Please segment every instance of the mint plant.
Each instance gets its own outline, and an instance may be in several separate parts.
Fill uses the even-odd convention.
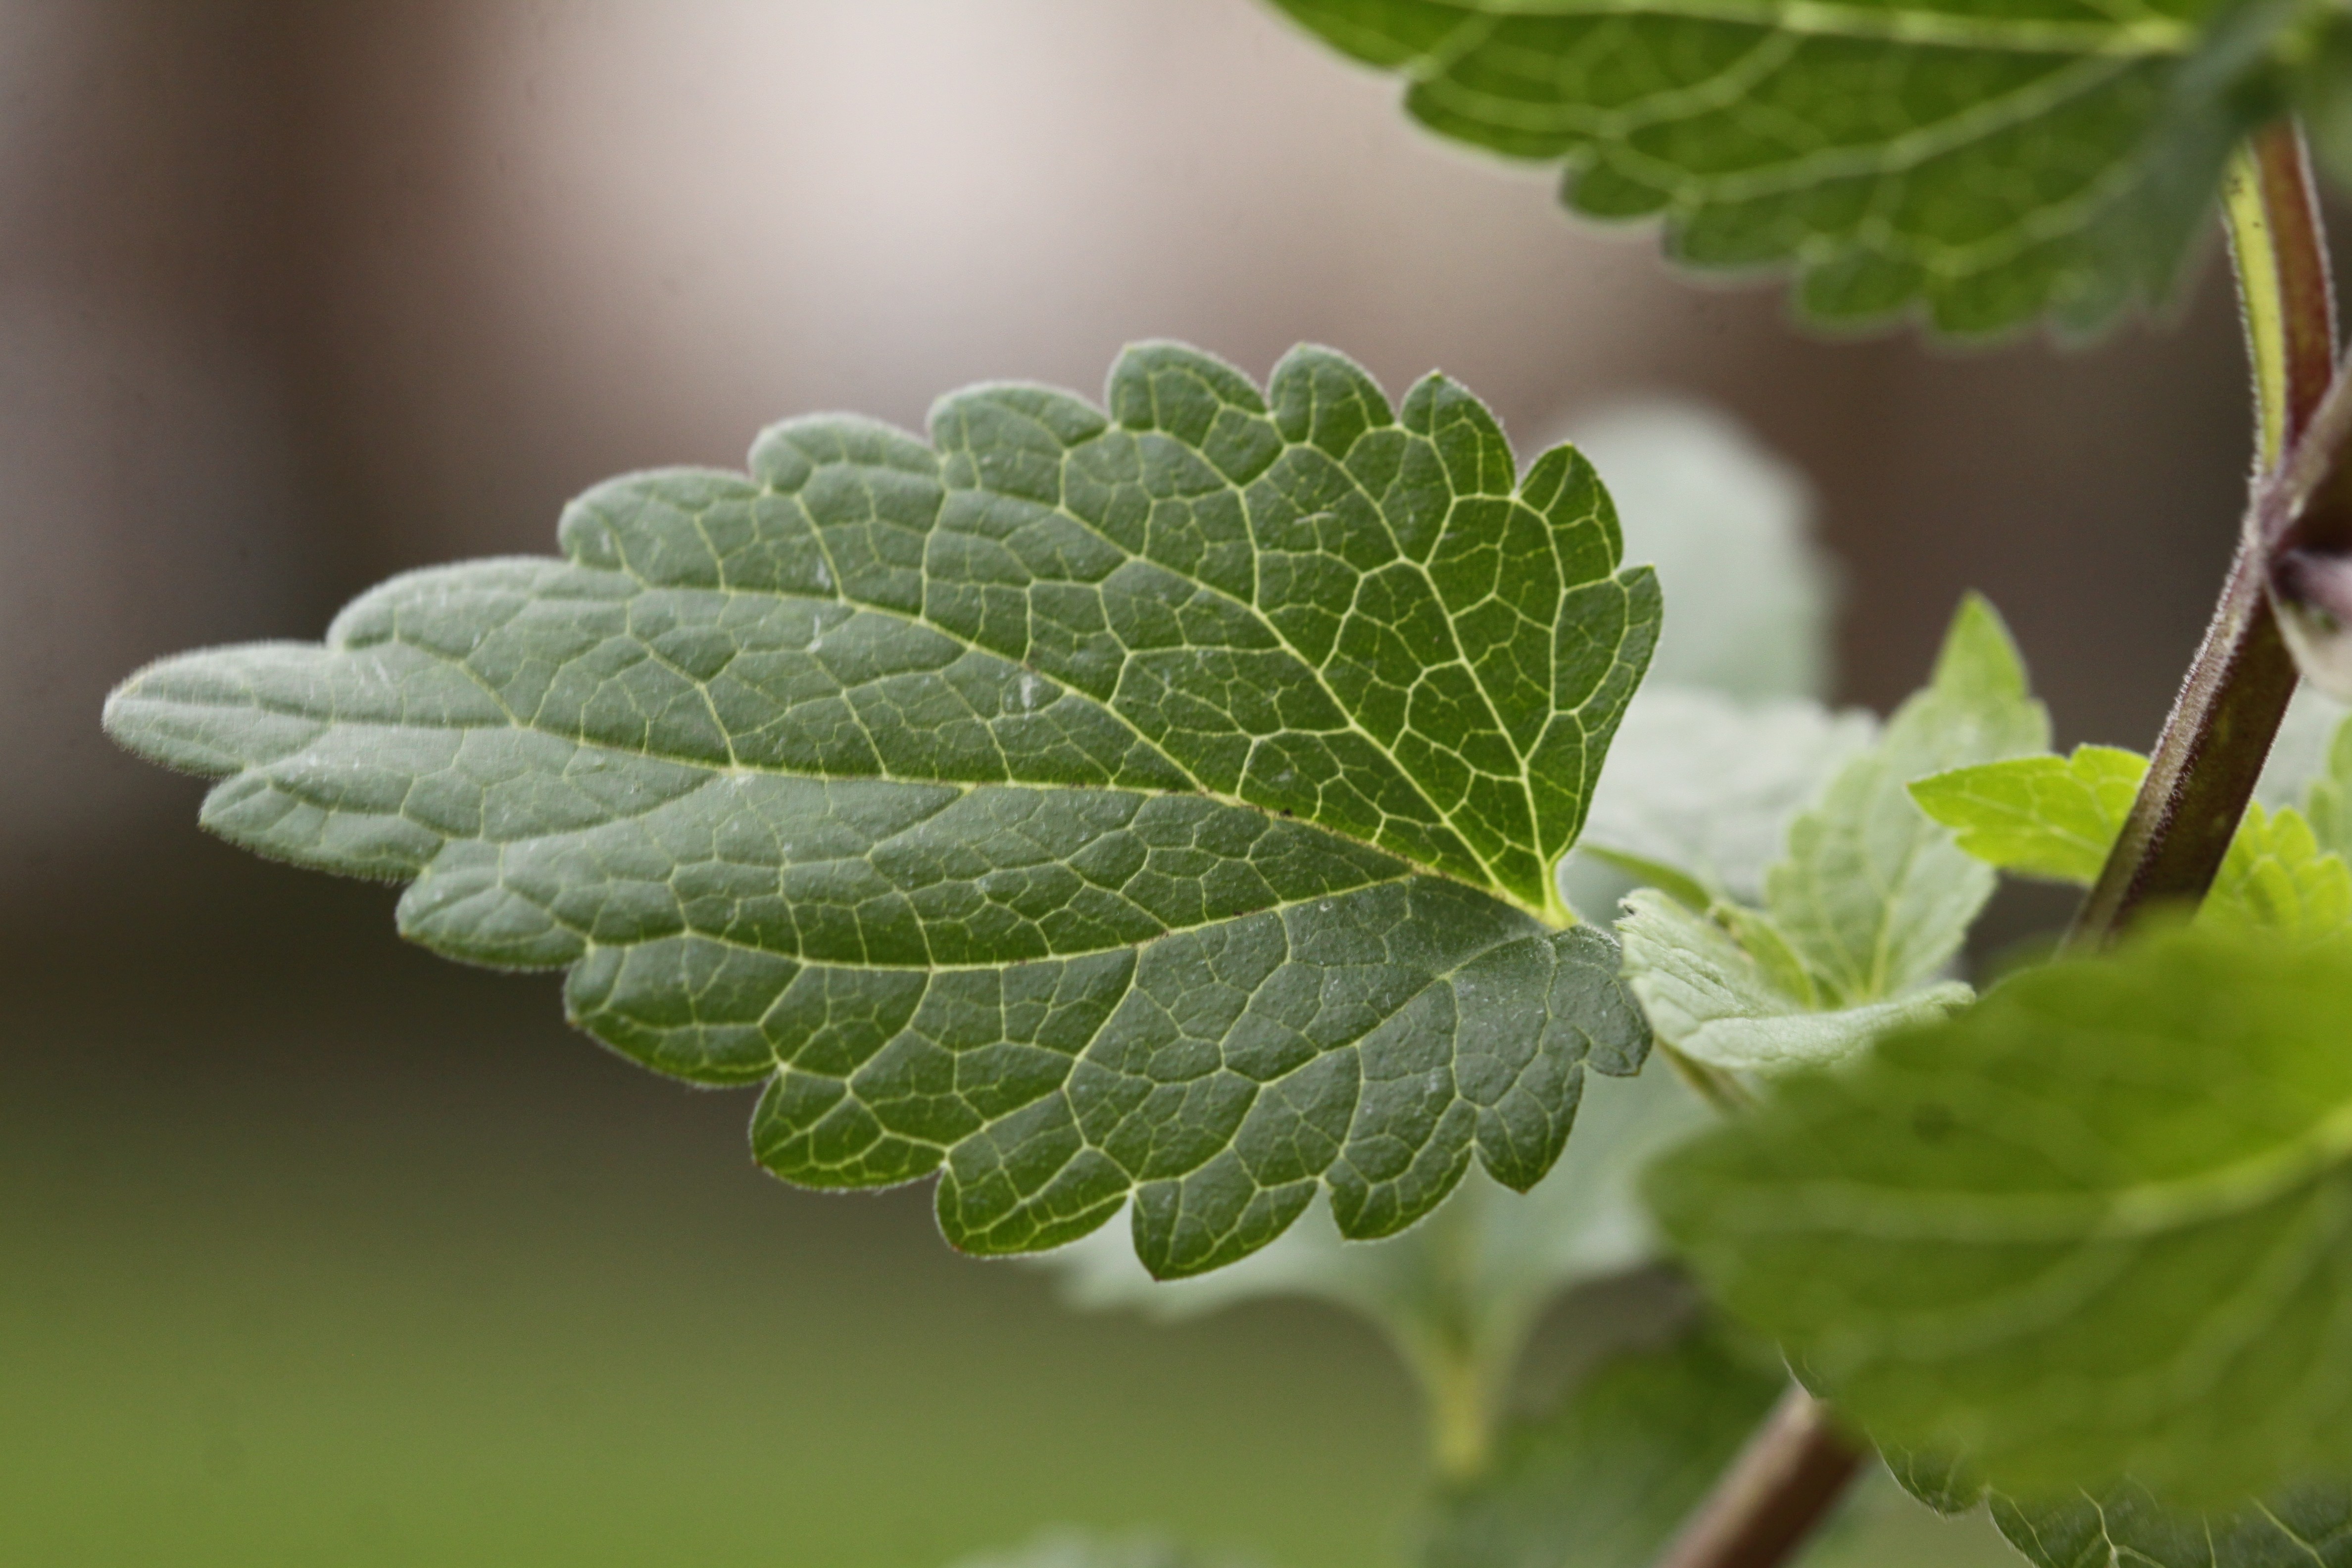
[[[1178,1315],[1265,1293],[1314,1296],[1376,1323],[1422,1383],[1435,1478],[1418,1552],[1441,1568],[1884,1563],[1871,1519],[1983,1510],[2031,1563],[2219,1568],[2343,1558],[2352,1516],[2352,722],[2297,776],[2267,760],[2298,685],[2352,697],[2352,416],[2306,144],[2352,165],[2352,18],[2329,0],[1276,0],[1313,35],[1406,82],[1409,111],[1444,137],[1559,169],[1567,205],[1596,218],[1661,218],[1668,253],[1691,267],[1781,271],[1810,321],[2079,338],[2175,300],[2218,212],[2239,286],[2255,392],[2255,477],[2216,616],[2154,749],[2050,751],[2051,722],[1994,608],[1964,598],[1927,683],[1884,724],[1818,701],[1819,649],[1715,647],[1707,677],[1640,685],[1669,622],[1593,466],[1570,445],[1521,459],[1472,395],[1433,374],[1397,405],[1338,353],[1296,350],[1266,383],[1181,345],[1130,349],[1097,405],[1044,387],[982,385],[941,401],[928,439],[851,416],[787,421],[759,437],[745,473],[673,469],[612,480],[565,511],[559,558],[481,562],[398,577],[348,607],[325,640],[191,653],[133,675],[108,703],[109,731],[142,756],[214,778],[205,825],[262,855],[402,883],[402,932],[465,962],[564,971],[570,1016],[614,1050],[691,1082],[761,1086],[751,1145],[780,1177],[835,1188],[933,1180],[941,1233],[971,1253],[1042,1253],[1079,1300]],[[1997,973],[1966,972],[1968,934],[2004,871],[2084,889],[2063,943]],[[1165,1542],[1056,1534],[1000,1565],[1206,1562]],[[1525,1365],[1548,1331],[1579,1352],[1548,1408],[1523,1398]],[[1719,632],[1695,566],[1666,595]]]

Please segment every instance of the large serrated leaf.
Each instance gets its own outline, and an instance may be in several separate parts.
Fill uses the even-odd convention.
[[[560,528],[565,559],[480,562],[396,578],[351,605],[320,645],[265,644],[172,658],[132,677],[109,702],[110,732],[149,758],[215,776],[205,825],[251,849],[331,870],[404,880],[403,931],[449,956],[518,968],[569,966],[568,1007],[598,1037],[656,1069],[711,1084],[764,1081],[753,1143],[771,1170],[806,1184],[868,1187],[940,1173],[939,1217],[956,1245],[988,1253],[1041,1248],[1086,1234],[1132,1198],[1138,1250],[1156,1273],[1192,1273],[1263,1246],[1326,1187],[1344,1233],[1386,1235],[1428,1211],[1477,1152],[1498,1180],[1524,1189],[1559,1153],[1586,1068],[1632,1072],[1646,1043],[1605,936],[1573,925],[1553,883],[1659,622],[1652,574],[1622,569],[1608,497],[1573,449],[1555,447],[1521,476],[1499,427],[1467,392],[1433,375],[1396,412],[1358,366],[1325,350],[1294,352],[1267,390],[1195,350],[1150,344],[1121,358],[1104,410],[1049,388],[983,385],[937,405],[930,443],[856,417],[798,419],[761,437],[747,474],[674,469],[618,479],[573,502]]]
[[[2352,1469],[2352,941],[2283,943],[2271,935],[2209,925],[2161,931],[2106,956],[2066,961],[2016,975],[1950,1023],[1890,1037],[1848,1069],[1788,1079],[1758,1114],[1710,1134],[1654,1167],[1647,1192],[1664,1225],[1718,1300],[1780,1341],[1838,1408],[1884,1442],[1958,1457],[2005,1492],[2032,1498],[2134,1479],[2178,1505],[2228,1507],[2295,1479]]]
[[[1600,218],[1664,217],[1669,253],[1699,267],[1793,269],[1803,310],[1825,321],[1864,321],[1916,312],[1948,333],[1987,334],[2044,318],[2068,331],[2095,329],[2134,303],[2166,300],[2214,198],[2231,146],[2284,100],[2287,69],[2271,58],[2270,40],[2297,15],[2294,5],[2183,0],[2113,8],[2071,0],[1851,0],[1832,4],[1715,0],[1274,0],[1341,51],[1410,77],[1409,110],[1437,132],[1514,158],[1565,163],[1564,200]]]

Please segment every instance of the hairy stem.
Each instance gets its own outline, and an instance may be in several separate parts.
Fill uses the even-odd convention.
[[[2069,945],[2103,945],[2151,900],[2199,899],[2208,889],[2249,800],[2298,676],[2272,601],[2274,574],[2352,572],[2352,384],[2334,380],[2336,330],[2325,239],[2299,128],[2283,121],[2253,137],[2233,173],[2224,205],[2255,384],[2259,464],[2242,537],[2210,625],[2175,702],[2123,833],[2074,923]],[[1835,1431],[1820,1404],[1793,1387],[1658,1561],[1658,1568],[1777,1568],[1826,1515],[1859,1468],[1862,1456]]]
[[[2232,178],[2225,205],[2256,393],[2260,460],[2255,502],[2209,628],[2182,684],[2121,834],[2069,932],[2069,946],[2092,949],[2112,940],[2138,910],[2155,901],[2197,900],[2210,887],[2252,791],[2299,676],[2271,598],[2273,553],[2285,531],[2260,525],[2265,501],[2302,447],[2333,377],[2336,330],[2325,239],[2300,132],[2292,121],[2281,121],[2253,138]]]

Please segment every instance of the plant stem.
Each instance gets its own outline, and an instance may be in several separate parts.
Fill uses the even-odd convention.
[[[2158,900],[2195,901],[2210,886],[2249,800],[2299,676],[2270,595],[2274,551],[2297,519],[2272,528],[2261,525],[2278,480],[2301,451],[2333,376],[2336,331],[2325,239],[2299,129],[2283,121],[2254,136],[2232,177],[2225,205],[2256,393],[2259,466],[2254,503],[2210,624],[2177,697],[2122,832],[2068,933],[2069,947],[2095,948],[2112,940],[2143,907]]]
[[[2273,572],[2287,578],[2300,558],[2315,574],[2352,573],[2352,383],[2334,380],[2336,330],[2325,238],[2299,128],[2283,121],[2252,136],[2233,174],[2224,205],[2255,384],[2259,464],[2241,542],[2207,633],[2173,707],[2125,828],[2068,935],[2070,947],[2103,945],[2151,900],[2200,899],[2210,886],[2252,794],[2298,677],[2272,601]],[[1837,1434],[1819,1403],[1793,1387],[1659,1559],[1658,1568],[1776,1568],[1830,1510],[1859,1468],[1862,1456]]]
[[[1657,1562],[1656,1568],[1774,1568],[1811,1532],[1844,1491],[1863,1463],[1864,1454],[1838,1435],[1821,1403],[1792,1385]]]

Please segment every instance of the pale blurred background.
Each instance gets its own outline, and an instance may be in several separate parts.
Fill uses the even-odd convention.
[[[1559,214],[1546,176],[1462,155],[1405,123],[1393,84],[1340,64],[1252,0],[422,0],[362,7],[277,0],[5,0],[0,15],[0,700],[13,763],[0,779],[0,909],[16,1018],[0,1068],[0,1563],[939,1563],[1055,1519],[1169,1525],[1306,1568],[1369,1561],[1403,1529],[1419,1467],[1409,1391],[1365,1332],[1304,1308],[1261,1307],[1177,1331],[1063,1314],[1037,1277],[948,1256],[916,1194],[856,1201],[793,1194],[750,1172],[739,1096],[695,1096],[623,1067],[562,1029],[551,984],[455,971],[396,942],[385,892],[257,865],[196,834],[196,788],[111,752],[96,725],[106,689],[145,658],[205,642],[315,636],[341,600],[392,570],[467,554],[547,549],[560,502],[606,473],[662,461],[734,462],[761,423],[812,408],[849,407],[918,426],[933,395],[975,378],[1045,379],[1092,392],[1124,341],[1187,338],[1262,375],[1294,341],[1332,342],[1399,390],[1434,365],[1474,387],[1524,440],[1634,396],[1714,403],[1810,475],[1846,581],[1840,694],[1883,708],[1917,680],[1956,595],[1981,587],[2010,615],[2065,739],[2148,743],[2233,538],[2248,444],[2243,374],[2222,269],[2209,264],[2177,324],[2065,355],[2032,342],[1954,356],[1899,337],[1832,344],[1790,327],[1775,290],[1675,277],[1648,233],[1599,233]]]

